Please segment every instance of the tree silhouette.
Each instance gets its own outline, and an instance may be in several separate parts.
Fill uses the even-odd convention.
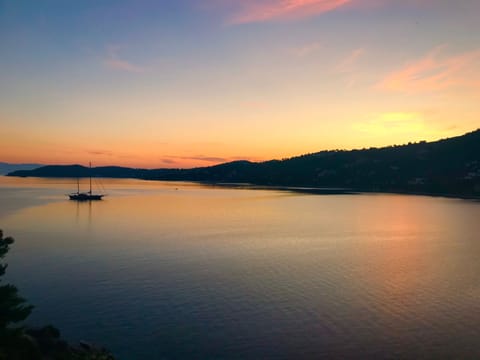
[[[36,359],[35,350],[33,344],[24,334],[24,327],[18,324],[27,318],[31,313],[33,306],[27,304],[26,300],[18,295],[18,290],[14,285],[8,284],[4,284],[3,276],[4,276],[8,265],[5,263],[0,263],[0,359],[7,359],[11,360],[20,359]],[[2,229],[0,232],[0,260],[4,259],[14,241],[12,237],[4,237]]]
[[[12,328],[11,325],[25,320],[30,314],[33,306],[27,304],[25,299],[24,299],[18,295],[18,289],[14,286],[10,284],[2,285],[2,276],[5,274],[8,264],[0,264],[0,329],[2,330],[6,329],[10,330],[14,330],[17,328]],[[11,244],[15,241],[12,237],[3,238],[3,231],[0,229],[0,259],[3,259],[8,252]]]
[[[40,328],[27,328],[21,324],[30,314],[33,308],[27,301],[18,294],[18,290],[13,284],[4,284],[2,278],[5,274],[8,265],[2,262],[15,240],[11,237],[4,237],[2,229],[0,232],[0,360],[41,360],[45,359],[54,360],[114,360],[114,357],[106,350],[102,348],[97,348],[83,342],[79,347],[72,346],[60,338],[60,332],[51,325]]]

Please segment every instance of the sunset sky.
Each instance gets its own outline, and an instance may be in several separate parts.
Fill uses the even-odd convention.
[[[328,149],[346,149],[397,144],[421,140],[433,140],[462,134],[480,128],[480,0],[120,0],[0,0],[0,161],[58,164],[73,163],[157,168],[205,166],[238,159],[257,161],[292,156]]]

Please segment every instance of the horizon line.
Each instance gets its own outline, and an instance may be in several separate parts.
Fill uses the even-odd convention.
[[[247,162],[257,164],[273,161],[280,161],[292,159],[304,156],[317,154],[325,152],[347,152],[374,149],[380,149],[394,147],[400,147],[423,143],[427,143],[428,144],[464,136],[470,134],[480,131],[480,127],[474,130],[462,133],[462,134],[449,137],[440,138],[438,139],[429,141],[425,140],[411,141],[407,143],[386,145],[378,147],[379,146],[373,146],[360,148],[342,149],[337,149],[323,150],[286,157],[279,159],[271,159],[259,161],[255,161],[247,159],[242,159],[220,162],[212,165],[206,166],[182,167],[184,168],[176,167],[140,167],[132,166],[110,165],[94,166],[93,168],[115,167],[139,170],[160,170],[164,169],[179,170],[184,170],[206,168],[227,164],[239,162]],[[35,162],[9,163],[11,162],[0,161],[2,164],[19,166],[24,165],[39,165],[39,167],[52,166],[75,166],[88,167],[77,163],[55,163],[43,164]]]

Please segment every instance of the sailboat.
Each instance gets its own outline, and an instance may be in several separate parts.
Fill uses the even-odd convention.
[[[89,170],[89,191],[87,192],[80,192],[79,179],[77,179],[77,192],[75,193],[68,194],[70,200],[80,201],[84,201],[101,200],[106,195],[102,194],[93,194],[92,191],[92,187],[91,166],[91,162],[89,165],[90,172]]]

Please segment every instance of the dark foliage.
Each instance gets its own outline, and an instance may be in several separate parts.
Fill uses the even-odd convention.
[[[0,332],[16,331],[18,328],[12,326],[26,319],[32,311],[33,307],[27,304],[25,299],[19,296],[17,288],[10,284],[3,284],[3,280],[1,277],[4,275],[8,265],[6,264],[0,264]],[[3,238],[3,230],[0,230],[0,259],[3,259],[8,252],[11,244],[13,244],[14,239],[10,237]]]
[[[8,265],[2,263],[0,266],[0,359],[7,359],[11,360],[20,359],[36,359],[35,350],[28,338],[24,336],[23,327],[16,325],[28,317],[33,307],[27,304],[25,299],[19,296],[17,288],[10,284],[3,284],[2,276],[4,275]],[[4,238],[2,229],[0,231],[0,260],[2,260],[10,249],[10,245],[14,243],[14,239],[10,237]]]
[[[114,358],[107,350],[83,343],[78,346],[72,346],[60,338],[60,332],[55,328],[51,326],[36,329],[28,328],[18,324],[25,320],[31,313],[33,306],[27,304],[26,300],[19,296],[18,290],[14,285],[2,283],[2,278],[7,268],[7,264],[0,264],[0,360],[114,360]],[[2,230],[0,230],[0,261],[5,257],[14,241],[11,237],[4,238]]]

